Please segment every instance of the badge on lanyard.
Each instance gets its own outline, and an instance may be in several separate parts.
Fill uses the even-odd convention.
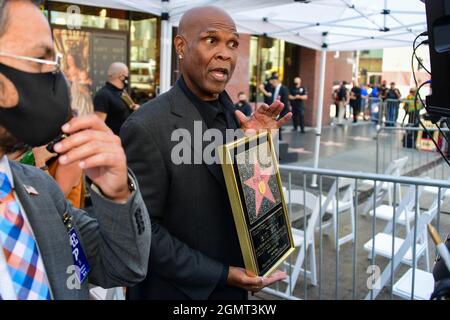
[[[91,269],[86,257],[80,241],[73,224],[73,218],[66,212],[63,217],[63,222],[67,229],[70,241],[73,260],[76,267],[76,273],[79,283],[83,283]]]

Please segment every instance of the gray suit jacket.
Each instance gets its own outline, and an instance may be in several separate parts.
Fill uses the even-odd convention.
[[[91,192],[95,215],[91,217],[86,212],[72,207],[52,178],[39,169],[9,161],[14,179],[15,190],[25,211],[36,239],[37,244],[41,254],[48,278],[53,299],[89,299],[88,280],[84,281],[79,289],[71,289],[69,277],[74,275],[67,268],[73,264],[72,252],[67,229],[63,223],[62,216],[66,212],[73,216],[77,233],[91,268],[88,278],[90,283],[107,288],[118,286],[132,286],[143,280],[146,276],[151,237],[151,228],[147,211],[138,189],[126,204],[120,205],[110,201],[95,192]],[[37,191],[38,195],[29,194],[23,186],[32,186]]]
[[[243,299],[246,295],[246,291],[226,286],[226,278],[228,266],[244,266],[232,213],[221,166],[217,164],[177,164],[172,161],[172,152],[179,141],[171,138],[175,129],[182,129],[193,138],[195,134],[202,135],[207,128],[199,112],[182,90],[178,83],[168,92],[161,95],[144,105],[129,117],[121,129],[121,137],[127,156],[128,164],[136,175],[152,221],[152,241],[148,276],[142,283],[129,290],[129,298],[134,299]],[[219,96],[223,106],[234,112],[234,106],[227,94],[223,93]],[[191,143],[192,157],[200,157],[207,143],[195,149]],[[202,125],[202,130],[195,132],[195,122]]]

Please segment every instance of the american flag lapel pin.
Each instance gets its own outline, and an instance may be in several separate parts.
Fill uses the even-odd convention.
[[[23,186],[27,193],[31,195],[39,195],[39,194],[36,189],[32,186],[26,185],[24,184]]]

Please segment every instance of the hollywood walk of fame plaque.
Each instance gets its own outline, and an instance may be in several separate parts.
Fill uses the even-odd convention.
[[[294,247],[290,223],[287,208],[285,204],[278,164],[270,133],[265,131],[249,137],[245,137],[221,147],[219,153],[237,231],[246,269],[251,275],[267,276],[274,272],[287,257],[294,251]]]

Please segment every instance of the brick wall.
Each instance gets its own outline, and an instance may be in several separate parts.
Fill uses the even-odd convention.
[[[335,58],[336,52],[329,52],[327,58],[327,67],[329,66],[327,74],[326,82],[325,86],[324,111],[324,115],[323,124],[330,124],[330,105],[334,103],[332,97],[332,88],[334,83],[344,81],[351,82],[353,77],[353,64],[347,60],[353,58],[353,51],[341,51],[338,58]],[[325,110],[328,112],[325,115]]]
[[[306,48],[301,48],[299,60],[300,60],[298,73],[302,79],[302,85],[306,87],[308,91],[308,99],[305,104],[305,122],[307,126],[311,126],[316,120],[316,112],[312,112],[315,108],[318,94],[319,86],[318,79],[320,64],[320,52],[318,51]]]
[[[319,91],[320,71],[320,51],[306,48],[301,48],[299,60],[300,58],[299,74],[302,78],[303,84],[308,90],[308,99],[306,104],[305,121],[307,126],[315,127],[317,119],[317,103]],[[322,123],[325,125],[330,123],[330,105],[333,103],[331,94],[334,81],[340,81],[345,80],[349,82],[352,80],[352,64],[348,63],[347,59],[352,57],[353,52],[340,52],[339,58],[335,58],[335,52],[327,52],[326,59],[325,80],[323,105],[323,112]]]
[[[249,93],[249,84],[250,72],[249,68],[250,44],[251,35],[245,34],[240,34],[240,42],[238,50],[238,57],[236,66],[232,77],[230,81],[227,85],[226,90],[230,96],[234,103],[237,101],[237,94],[241,91],[245,92],[248,97]]]

